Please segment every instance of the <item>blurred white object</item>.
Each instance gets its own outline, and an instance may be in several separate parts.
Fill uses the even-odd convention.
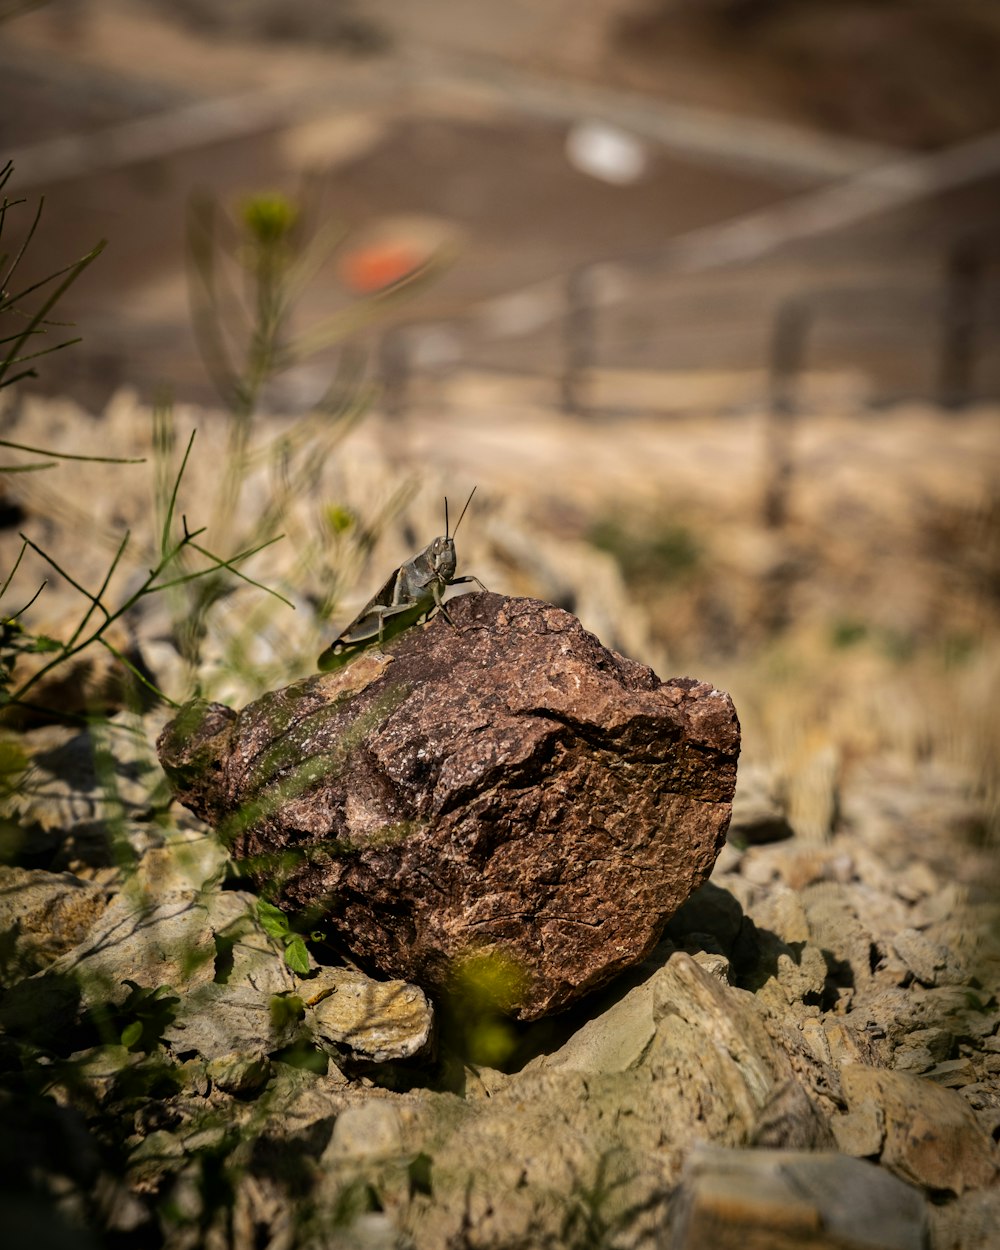
[[[411,360],[416,367],[424,369],[447,368],[460,360],[462,356],[462,345],[459,336],[452,330],[444,326],[435,326],[420,331],[412,336],[411,343]]]
[[[647,164],[646,150],[642,143],[624,130],[600,121],[584,121],[573,125],[568,134],[566,144],[566,155],[571,164],[581,172],[615,185],[627,185],[635,182],[644,174]]]
[[[561,291],[552,289],[544,284],[496,297],[480,306],[480,324],[487,333],[496,338],[528,333],[545,325],[564,311],[565,298]]]

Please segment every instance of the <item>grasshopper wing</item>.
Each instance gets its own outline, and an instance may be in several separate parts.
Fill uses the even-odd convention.
[[[380,623],[386,609],[391,607],[395,588],[399,573],[397,568],[389,577],[381,588],[365,605],[357,615],[319,657],[318,666],[322,672],[337,667],[377,638],[380,632]]]
[[[396,570],[379,591],[365,606],[358,615],[320,656],[317,663],[321,671],[329,671],[337,668],[377,641],[387,642],[417,622],[433,605],[433,596],[428,594],[395,603],[400,570]]]

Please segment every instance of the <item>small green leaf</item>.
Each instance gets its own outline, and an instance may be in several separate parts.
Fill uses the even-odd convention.
[[[297,995],[280,993],[272,996],[269,1003],[269,1011],[272,1027],[278,1031],[303,1018],[305,1011],[302,1001]]]
[[[143,1024],[141,1020],[134,1020],[122,1030],[121,1037],[121,1044],[130,1050],[141,1038],[143,1031]]]
[[[63,649],[63,644],[57,640],[45,635],[37,635],[32,638],[27,650],[33,653],[40,654],[55,652],[59,651]]]
[[[309,957],[305,942],[301,936],[295,935],[288,940],[285,951],[285,962],[292,971],[304,976],[308,974],[310,969]]]
[[[517,1045],[517,1038],[512,1026],[505,1019],[482,1020],[468,1028],[466,1040],[469,1060],[475,1064],[499,1068],[512,1055]]]
[[[26,770],[30,762],[27,753],[19,744],[10,739],[0,739],[0,781],[19,776]]]
[[[271,937],[279,941],[284,941],[290,934],[288,919],[280,909],[262,899],[258,899],[256,903],[257,916],[266,933]]]

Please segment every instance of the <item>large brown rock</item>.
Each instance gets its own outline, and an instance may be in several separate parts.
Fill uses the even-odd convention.
[[[509,1008],[526,1020],[560,1009],[645,957],[668,919],[710,872],[729,826],[740,731],[729,695],[689,678],[660,681],[650,669],[607,650],[566,611],[532,600],[473,593],[454,600],[434,621],[341,668],[266,695],[237,714],[217,704],[189,704],[160,736],[160,758],[180,800],[217,828],[281,907],[306,912],[368,968],[446,992],[464,956],[494,952],[511,967]]]

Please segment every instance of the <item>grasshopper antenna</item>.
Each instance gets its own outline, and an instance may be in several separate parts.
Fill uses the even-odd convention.
[[[453,538],[458,529],[470,503],[472,498],[478,486],[474,486],[468,498],[457,523],[454,532],[451,536]],[[447,532],[447,498],[446,500],[446,534]]]
[[[446,521],[445,532],[445,538],[449,537],[449,524],[448,501],[447,496],[444,497],[445,509],[445,517]]]

